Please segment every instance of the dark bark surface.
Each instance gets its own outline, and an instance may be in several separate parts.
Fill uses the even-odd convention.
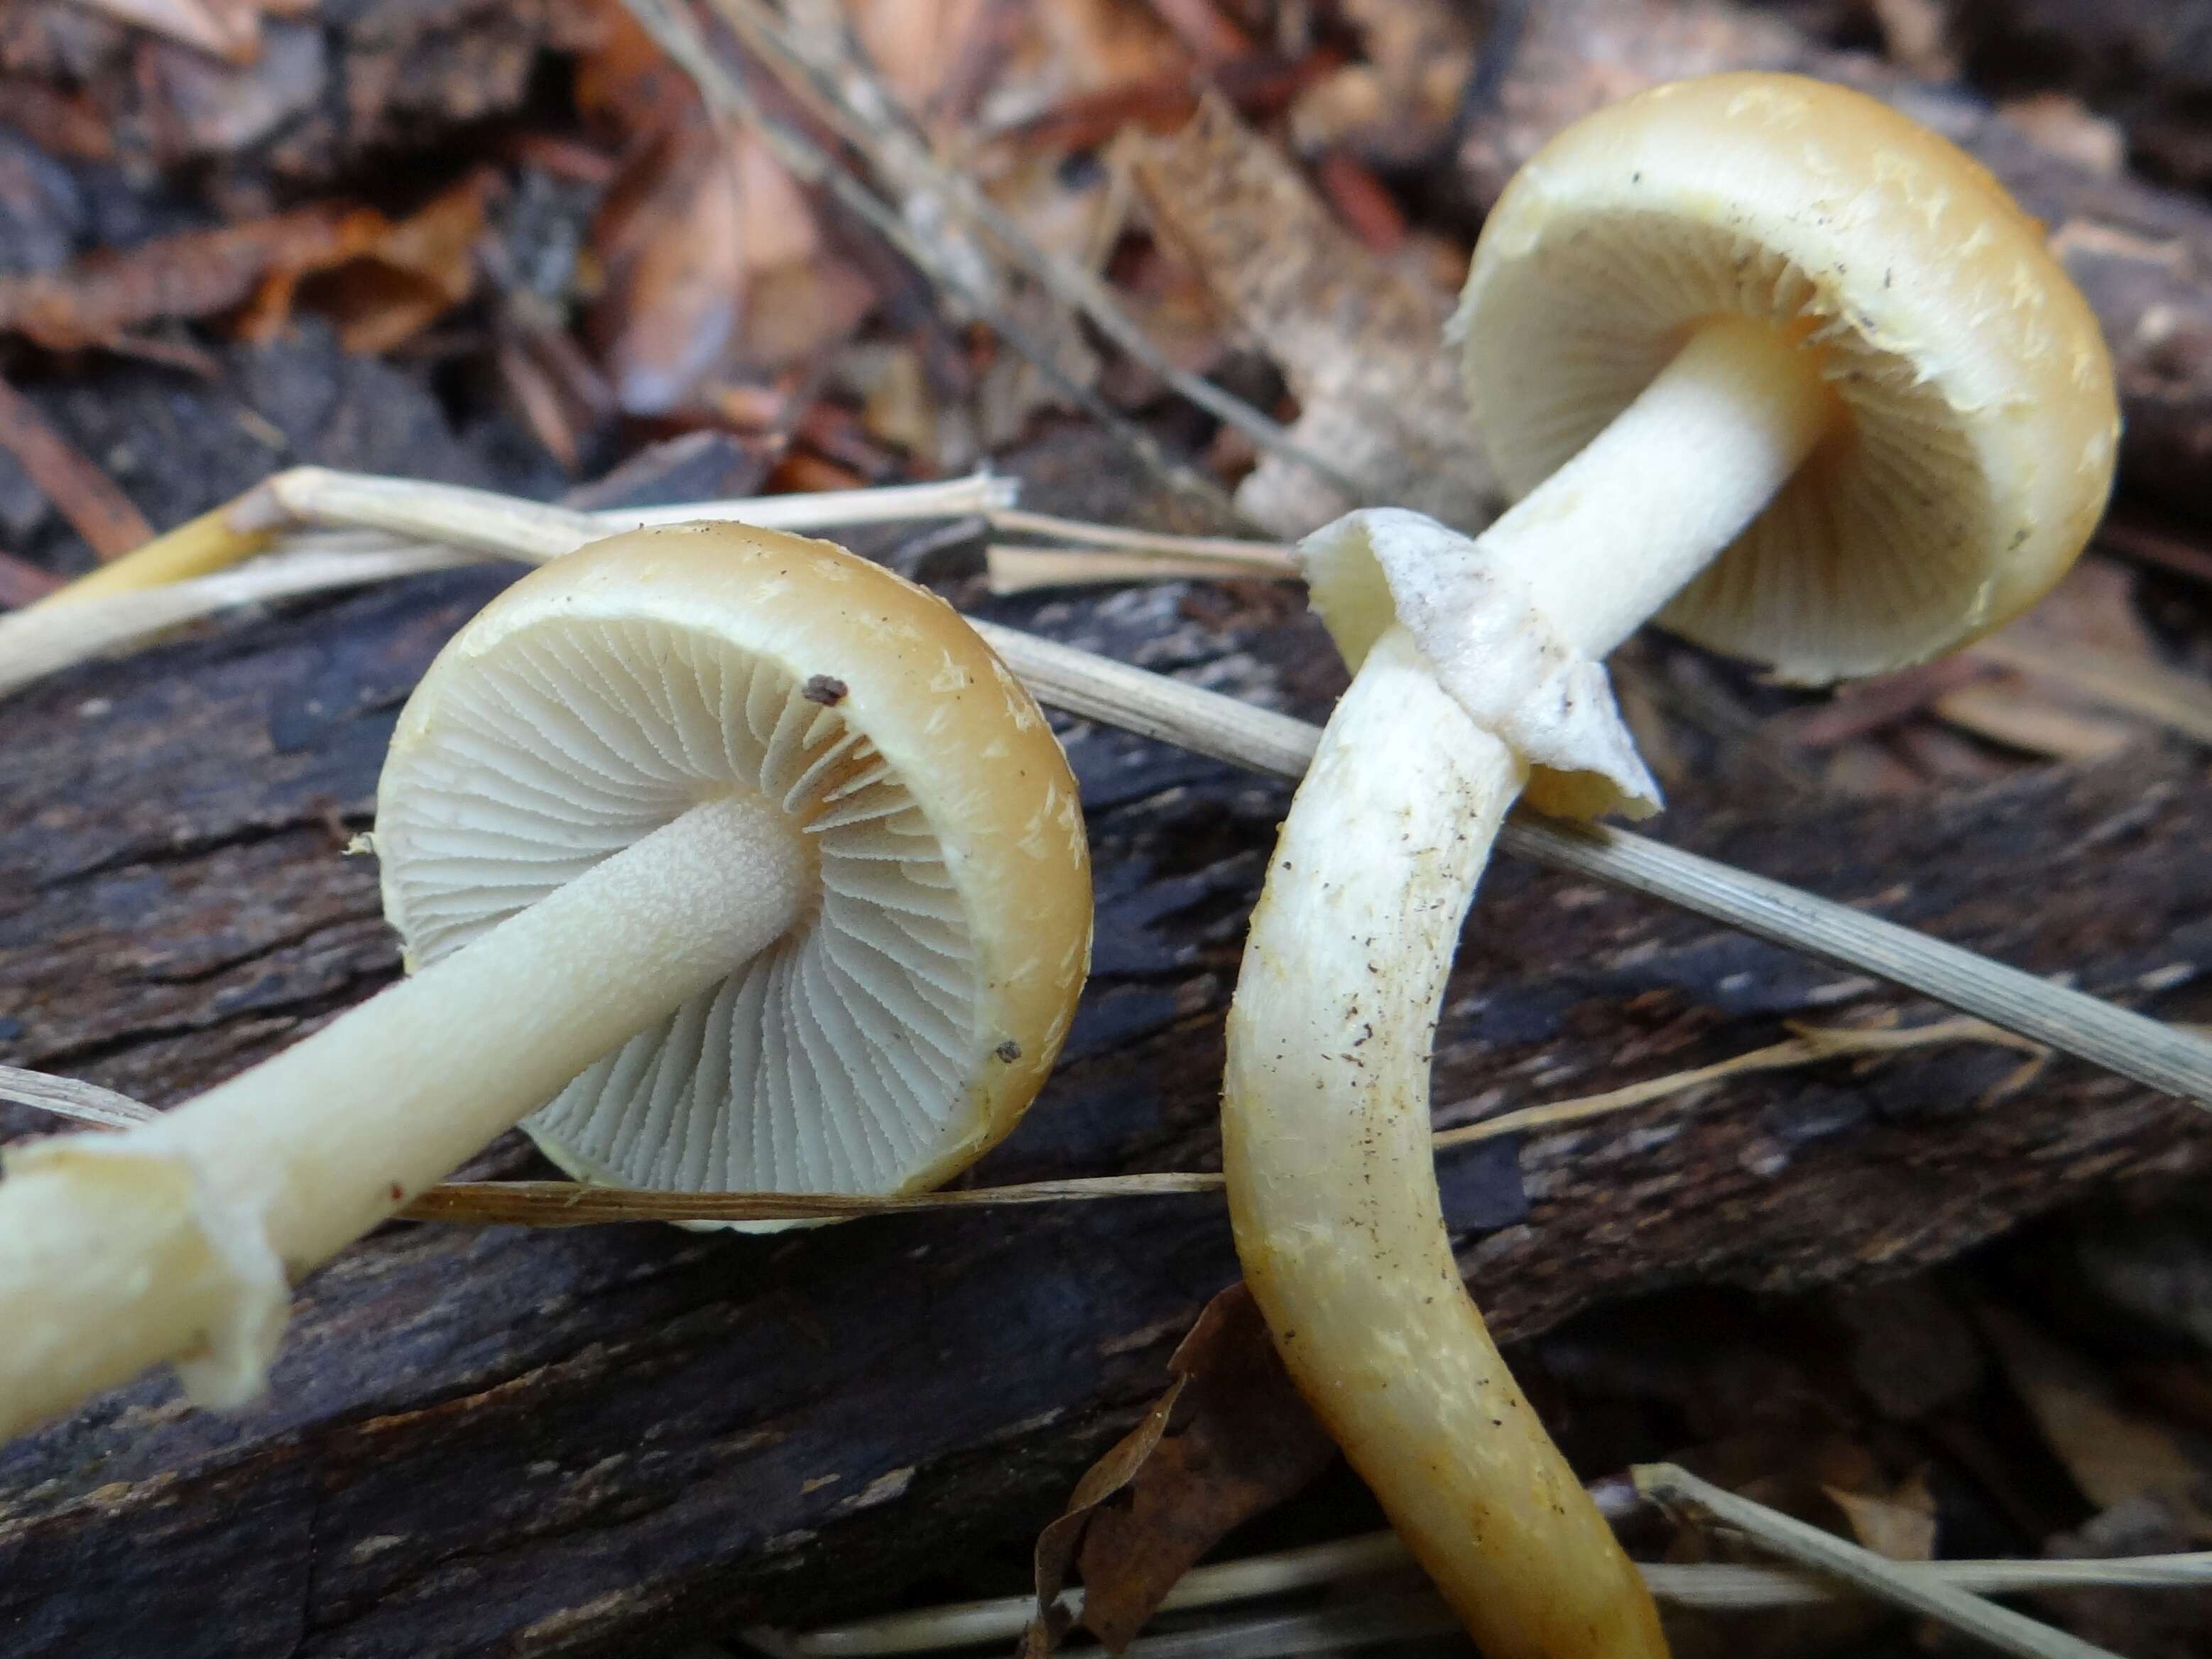
[[[876,1220],[764,1239],[631,1227],[556,1232],[390,1226],[307,1284],[267,1402],[234,1418],[186,1412],[167,1377],[147,1380],[0,1454],[0,1646],[12,1656],[129,1653],[275,1655],[634,1654],[700,1632],[866,1611],[936,1564],[1033,1530],[1164,1381],[1164,1361],[1200,1304],[1235,1272],[1224,1213],[1210,1198],[1176,1198]],[[360,595],[74,674],[0,708],[0,1060],[73,1073],[167,1103],[218,1079],[386,981],[397,969],[369,863],[338,854],[365,814],[395,710],[439,642],[505,577],[486,568]],[[1525,1337],[1596,1301],[1695,1279],[1777,1291],[1906,1271],[2124,1176],[2190,1171],[2212,1160],[2212,1127],[2202,1115],[2066,1064],[1986,1104],[2019,1056],[1971,1047],[1741,1079],[1524,1145],[1495,1141],[1446,1156],[1443,1183],[1480,1296],[1504,1334]],[[1668,836],[2181,1018],[2212,956],[2212,807],[2193,758],[2136,755],[2118,767],[2042,775],[1993,793],[1726,816],[1679,803]],[[1152,744],[1080,727],[1067,733],[1090,810],[1101,902],[1096,976],[1060,1073],[984,1179],[1212,1165],[1221,1020],[1244,921],[1286,790]],[[1652,1076],[1774,1040],[1782,1019],[1866,1014],[1886,994],[1706,924],[1506,863],[1493,872],[1466,939],[1439,1042],[1437,1100],[1449,1120]],[[1005,608],[1007,617],[1310,713],[1334,686],[1320,635],[1279,597],[1163,591]],[[533,1167],[514,1139],[479,1160],[479,1173]]]

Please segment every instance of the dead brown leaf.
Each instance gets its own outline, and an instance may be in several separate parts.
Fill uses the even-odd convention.
[[[2161,1424],[2128,1407],[2092,1364],[2004,1308],[1984,1306],[1977,1314],[2008,1378],[2083,1496],[2101,1510],[2146,1498],[2155,1498],[2198,1539],[2212,1538],[2212,1508],[2207,1505],[2208,1476],[2180,1440]]]
[[[2018,676],[1978,682],[1944,694],[1932,704],[1933,711],[1947,721],[1988,742],[2045,758],[2084,763],[2106,758],[2127,747],[2139,733],[2124,723],[2072,712],[2034,694]]]
[[[1496,512],[1497,490],[1468,420],[1452,357],[1439,335],[1449,306],[1445,295],[1416,284],[1379,258],[1333,217],[1290,161],[1218,99],[1208,98],[1193,123],[1172,139],[1149,142],[1139,152],[1134,173],[1159,233],[1200,271],[1218,307],[1280,365],[1303,409],[1290,434],[1305,451],[1327,456],[1376,500],[1413,507],[1462,527],[1478,527]],[[1237,503],[1258,522],[1285,538],[1302,535],[1354,504],[1297,464],[1269,455],[1239,487]]]
[[[1940,0],[1870,0],[1870,8],[1889,57],[1912,75],[1935,82],[1956,79],[1960,65],[1948,41],[1949,8]]]
[[[1826,1485],[1821,1490],[1843,1514],[1858,1544],[1893,1561],[1923,1561],[1934,1559],[1937,1522],[1936,1506],[1923,1470],[1917,1470],[1890,1490],[1856,1490]]]
[[[1082,1537],[1078,1559],[1085,1591],[1084,1626],[1115,1653],[1130,1643],[1181,1577],[1234,1527],[1284,1501],[1311,1482],[1333,1461],[1337,1449],[1291,1383],[1250,1295],[1240,1282],[1214,1297],[1169,1363],[1183,1389],[1182,1423],[1157,1444],[1126,1486],[1124,1499],[1097,1511]]]
[[[743,192],[737,158],[725,136],[702,115],[668,128],[638,153],[605,203],[592,233],[606,284],[589,318],[590,331],[620,406],[634,414],[661,414],[682,408],[729,354],[737,337],[747,276]]]
[[[585,117],[623,139],[636,139],[694,118],[703,112],[695,84],[679,67],[672,63],[619,0],[598,0],[589,7],[594,38],[578,59],[574,87],[576,104]]]
[[[1146,1420],[1085,1474],[1066,1510],[1039,1539],[1036,1563],[1040,1615],[1025,1640],[1027,1655],[1047,1654],[1061,1632],[1047,1616],[1075,1565],[1085,1589],[1082,1624],[1116,1654],[1131,1642],[1182,1577],[1234,1527],[1291,1497],[1311,1481],[1334,1457],[1336,1449],[1290,1382],[1249,1294],[1239,1282],[1212,1299],[1168,1363],[1176,1379]]]
[[[116,148],[114,131],[93,100],[82,91],[65,91],[29,76],[0,74],[0,107],[8,111],[8,125],[52,156],[103,162],[112,159]]]
[[[1069,1621],[1058,1603],[1086,1528],[1098,1507],[1127,1486],[1158,1445],[1189,1378],[1180,1376],[1137,1425],[1100,1459],[1080,1479],[1063,1514],[1041,1532],[1034,1552],[1034,1575],[1038,1608],[1024,1636],[1020,1650],[1023,1659],[1041,1659],[1053,1651]]]
[[[1372,160],[1405,164],[1428,154],[1447,137],[1476,53],[1470,8],[1445,0],[1344,0],[1346,20],[1360,33],[1364,60],[1340,68],[1300,96],[1291,112],[1292,132],[1305,150],[1347,147]]]
[[[158,239],[119,253],[98,252],[59,270],[0,280],[0,329],[17,332],[50,350],[145,349],[135,331],[161,321],[239,314],[238,331],[246,337],[266,339],[281,329],[309,278],[317,278],[311,298],[335,314],[346,347],[359,352],[381,351],[413,334],[469,296],[474,281],[473,250],[496,177],[483,170],[435,198],[425,209],[395,223],[373,209],[341,203],[326,204],[214,229]]]
[[[102,560],[112,559],[153,538],[152,528],[119,488],[4,379],[0,379],[0,446],[14,456],[35,485]]]
[[[911,113],[927,118],[956,76],[980,29],[989,25],[993,0],[858,0],[847,7],[858,42],[886,84]]]
[[[2127,135],[2118,122],[2094,113],[2077,99],[2063,93],[2047,92],[2007,102],[2000,107],[2005,120],[2026,132],[2039,146],[2102,177],[2117,178],[2124,169],[2127,156]]]
[[[19,333],[51,350],[68,351],[120,346],[132,331],[160,320],[211,317],[246,305],[273,276],[285,279],[283,301],[289,303],[289,284],[307,272],[335,267],[374,246],[389,226],[381,215],[363,208],[333,203],[207,231],[186,233],[151,241],[120,252],[99,252],[57,271],[0,279],[0,330]]]
[[[316,308],[328,312],[337,321],[341,343],[349,350],[367,356],[386,351],[416,334],[469,298],[476,282],[475,247],[484,233],[486,210],[499,182],[490,169],[481,169],[436,197],[423,209],[382,231],[358,256],[314,281],[307,297]]]

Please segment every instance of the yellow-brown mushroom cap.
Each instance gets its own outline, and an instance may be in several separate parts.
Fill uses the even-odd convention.
[[[609,538],[532,573],[493,602],[441,653],[403,715],[380,787],[377,832],[387,915],[406,940],[410,967],[434,960],[697,803],[738,790],[777,801],[814,855],[817,896],[775,945],[580,1076],[525,1126],[559,1164],[586,1178],[661,1188],[901,1191],[936,1184],[963,1168],[1011,1129],[1051,1069],[1087,969],[1091,912],[1086,842],[1074,779],[1036,702],[974,631],[937,597],[830,544],[725,522],[641,530]]]
[[[1765,319],[1813,351],[1838,407],[1834,426],[1765,514],[1662,614],[1665,624],[1713,648],[1771,664],[1786,678],[1817,683],[1925,659],[2000,625],[2047,591],[2087,541],[2109,494],[2119,427],[2110,359],[2091,310],[2045,246],[2040,228],[1980,166],[1948,143],[1869,97],[1802,76],[1735,72],[1664,85],[1601,111],[1559,134],[1516,177],[1484,226],[1457,318],[1470,403],[1507,488],[1524,494],[1589,442],[1655,377],[1701,321],[1732,313]]]

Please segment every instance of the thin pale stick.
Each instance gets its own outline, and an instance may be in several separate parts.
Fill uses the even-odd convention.
[[[1507,823],[1498,845],[1509,853],[1674,904],[1767,940],[1887,981],[2035,1041],[2203,1106],[2212,1106],[2212,1045],[2188,1033],[1829,901],[1607,826],[1550,820],[1522,811]],[[1043,702],[1244,767],[1292,779],[1303,776],[1320,736],[1316,726],[979,618],[976,629]],[[477,491],[301,469],[285,475],[270,507],[325,521],[340,502],[369,524],[536,560],[557,556],[604,532],[592,516]],[[0,617],[0,647],[6,644],[12,617]]]
[[[1180,579],[1231,580],[1273,575],[1244,564],[1221,558],[1136,554],[1093,550],[1044,549],[993,543],[986,549],[986,578],[990,592],[1000,597],[1048,587],[1091,585],[1115,580],[1146,582]]]
[[[902,1195],[767,1193],[685,1193],[597,1187],[563,1182],[448,1182],[426,1191],[401,1212],[409,1219],[479,1224],[583,1225],[644,1221],[695,1222],[843,1218],[859,1216],[1219,1191],[1223,1179],[1214,1173],[1174,1173],[1084,1178]]]
[[[682,1222],[842,1218],[865,1215],[1216,1192],[1224,1184],[1218,1172],[1164,1172],[1065,1180],[900,1195],[730,1192],[682,1193],[589,1186],[566,1182],[447,1182],[426,1191],[402,1212],[410,1219],[460,1224],[563,1226],[632,1222]],[[1903,1030],[1806,1028],[1784,1042],[1597,1095],[1521,1109],[1434,1135],[1438,1150],[1517,1134],[1546,1131],[1641,1105],[1741,1073],[1802,1067],[1851,1055],[1881,1054],[1961,1041],[2021,1046],[2018,1038],[1973,1020],[1954,1020]],[[13,1098],[96,1127],[125,1127],[157,1115],[152,1108],[97,1086],[33,1071],[0,1067],[0,1098]]]
[[[12,1066],[0,1066],[0,1099],[11,1100],[95,1127],[125,1129],[159,1117],[158,1110],[118,1092],[72,1079]]]
[[[1596,1095],[1523,1109],[1437,1133],[1432,1143],[1440,1150],[1506,1135],[1559,1127],[1641,1105],[1735,1075],[1802,1067],[1852,1055],[1892,1054],[1904,1049],[1955,1042],[1988,1042],[2044,1054],[2044,1048],[1980,1020],[1960,1018],[1922,1026],[1887,1030],[1806,1029],[1787,1040],[1709,1065],[1665,1075]]]
[[[1969,647],[1971,656],[2006,668],[2053,679],[2098,703],[2142,715],[2203,744],[2212,744],[2212,688],[2198,678],[2113,653],[2060,643],[2040,650],[2013,634],[1997,634]]]
[[[1887,981],[2033,1040],[2198,1104],[2212,1108],[2212,1044],[2180,1030],[1830,901],[1607,826],[1554,820],[1523,810],[1509,820],[1498,840],[1500,849],[1537,863],[1651,896],[1774,943]],[[1320,729],[1296,720],[995,624],[974,624],[1042,702],[1229,762],[1297,779],[1310,763]]]
[[[233,606],[361,585],[492,557],[514,557],[520,517],[507,508],[537,507],[502,496],[489,497],[495,544],[450,545],[466,526],[484,521],[485,493],[309,468],[278,476],[185,527],[196,544],[182,569],[212,564],[212,573],[173,577],[167,556],[156,561],[143,580],[73,584],[52,596],[55,601],[0,617],[0,696],[64,668]],[[845,525],[966,517],[1007,507],[1018,497],[1018,480],[984,471],[933,483],[602,511],[586,515],[599,534],[703,518],[731,520],[767,528],[811,530]],[[226,571],[220,565],[270,546],[270,525],[342,519],[349,502],[362,510],[351,522],[380,524],[401,537],[398,544],[287,550],[282,540],[269,556]],[[100,574],[130,579],[130,555]],[[163,551],[182,532],[172,532],[148,546]],[[586,514],[555,520],[580,529]],[[264,527],[248,531],[232,523],[237,518]],[[567,551],[574,541],[563,535],[557,550]]]
[[[88,659],[139,643],[191,621],[243,605],[364,585],[474,562],[480,555],[450,548],[419,545],[363,551],[305,551],[264,559],[232,570],[25,609],[0,617],[0,696]]]
[[[609,530],[683,522],[693,519],[726,519],[764,528],[801,530],[853,525],[963,517],[1011,510],[1018,495],[1019,480],[983,470],[956,478],[921,483],[708,501],[642,508],[605,509],[592,515]]]
[[[1024,1595],[920,1608],[802,1632],[759,1630],[746,1636],[765,1650],[803,1659],[852,1659],[933,1651],[1007,1639],[1018,1635],[1036,1607],[1034,1596]],[[1340,1584],[1411,1568],[1412,1560],[1394,1533],[1382,1532],[1197,1568],[1187,1573],[1158,1606],[1161,1613],[1219,1606]],[[1899,1573],[1974,1593],[2005,1594],[2079,1588],[2198,1589],[2212,1584],[2212,1553],[2088,1560],[1960,1560],[1895,1564]],[[1676,1605],[1715,1609],[1769,1610],[1818,1605],[1850,1594],[1832,1581],[1795,1569],[1744,1565],[1638,1563],[1656,1598]],[[1073,1588],[1061,1600],[1070,1614],[1080,1615],[1084,1592]],[[1401,1592],[1401,1600],[1418,1599],[1443,1610],[1424,1587]]]
[[[1046,585],[1074,586],[1246,573],[1208,570],[1200,561],[1208,556],[1235,560],[1254,574],[1296,580],[1299,574],[1289,547],[1263,541],[1156,535],[1016,511],[989,514],[995,527],[1054,535],[1075,547],[1027,550],[1032,561],[1002,590],[994,575],[994,591],[1016,592]],[[2015,634],[1999,634],[1969,645],[1962,656],[2017,672],[2039,675],[2062,684],[2094,703],[2138,715],[2199,743],[2212,745],[2212,688],[2196,677],[2112,653],[2069,647],[2038,650]],[[1113,548],[1129,556],[1120,560],[1085,555],[1082,546]],[[1057,562],[1047,565],[1040,556],[1050,552]]]
[[[1224,537],[1188,536],[1130,529],[1007,507],[988,513],[994,528],[1008,532],[1054,537],[1078,545],[1113,548],[1140,555],[1212,559],[1238,564],[1285,578],[1295,578],[1299,574],[1289,548],[1275,542]]]
[[[1930,1618],[2023,1659],[2115,1659],[2110,1652],[1949,1584],[1899,1571],[1899,1565],[1841,1538],[1721,1488],[1671,1464],[1639,1466],[1632,1472],[1638,1492],[1650,1499],[1692,1507],[1787,1559],[1851,1584],[1869,1595]]]

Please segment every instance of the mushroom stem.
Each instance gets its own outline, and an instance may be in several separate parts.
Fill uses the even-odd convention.
[[[1622,642],[1726,549],[1795,472],[1836,418],[1816,351],[1778,329],[1741,317],[1726,317],[1704,324],[1645,389],[1592,441],[1492,525],[1477,540],[1490,560],[1518,575],[1565,639],[1589,658],[1601,658]]]
[[[1447,694],[1406,629],[1393,625],[1374,646],[1336,710],[1284,824],[1252,925],[1228,1023],[1223,1119],[1224,1166],[1240,1261],[1291,1373],[1486,1653],[1500,1659],[1664,1654],[1652,1605],[1630,1563],[1516,1386],[1462,1283],[1442,1212],[1429,1129],[1430,1048],[1459,932],[1498,830],[1525,779],[1524,763]]]
[[[166,1358],[177,1360],[192,1392],[207,1403],[238,1403],[257,1393],[283,1320],[287,1285],[381,1221],[554,1095],[574,1075],[767,946],[793,925],[812,889],[811,854],[778,807],[754,794],[734,794],[696,806],[460,949],[250,1070],[137,1129],[38,1141],[10,1156],[0,1205],[0,1439]]]

